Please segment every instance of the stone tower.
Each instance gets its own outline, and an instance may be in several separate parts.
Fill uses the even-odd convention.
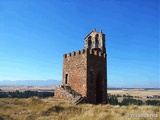
[[[65,87],[69,87],[77,93],[81,95],[81,99],[84,98],[86,102],[96,104],[105,103],[107,99],[107,58],[105,44],[105,34],[103,34],[101,30],[98,33],[95,29],[92,31],[85,37],[84,42],[84,49],[74,52],[66,54],[64,54],[63,65],[63,69],[62,84],[63,88]],[[55,92],[55,96],[60,96],[60,95],[57,94],[61,94],[58,92]],[[62,95],[61,96],[61,98],[65,96],[66,97],[66,95]],[[63,98],[63,99],[67,99],[68,98]]]

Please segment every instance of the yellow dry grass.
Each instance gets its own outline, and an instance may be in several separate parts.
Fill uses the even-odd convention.
[[[35,97],[26,99],[13,98],[1,98],[0,101],[0,120],[51,120],[133,120],[131,119],[138,120],[156,120],[160,119],[160,109],[158,106],[132,106],[134,105],[128,106],[123,106],[103,105],[97,105],[87,104],[75,105],[71,104],[66,101],[57,101],[53,99],[55,98],[48,98],[42,99]],[[139,118],[126,117],[127,112],[129,114],[158,114],[159,116],[157,117],[147,118],[143,117]]]
[[[122,95],[120,96],[127,95],[125,96],[130,95],[134,97],[134,99],[138,99],[144,101],[149,100],[153,100],[153,99],[145,98],[148,96],[159,95],[160,97],[160,90],[148,90],[140,89],[142,90],[138,89],[128,89],[122,90],[124,89],[118,90],[120,89],[116,90],[117,89],[113,90],[108,90],[108,93],[112,95]],[[118,100],[120,103],[123,99],[123,97],[119,97]],[[160,98],[158,99],[154,98],[155,101],[156,100],[160,100]]]
[[[112,94],[113,96],[113,94],[116,95],[118,94],[123,96],[124,95],[128,95],[142,97],[150,96],[155,95],[160,95],[160,90],[146,90],[132,89],[128,89],[124,90],[108,90],[108,93]]]

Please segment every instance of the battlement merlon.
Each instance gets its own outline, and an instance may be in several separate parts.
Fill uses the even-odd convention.
[[[106,53],[105,53],[95,50],[91,49],[93,50],[89,50],[88,53],[92,55],[101,57],[106,58]]]
[[[70,53],[64,54],[64,56],[63,54],[64,58],[77,56],[78,55],[85,54],[86,52],[86,50],[84,49],[80,50],[79,50],[75,52],[76,51],[74,51]]]
[[[84,49],[76,51],[77,52],[74,51],[70,53],[64,54],[63,56],[64,58],[73,57],[83,54],[88,54],[101,57],[106,58],[106,53],[105,53],[98,51],[94,50],[90,50],[87,48],[88,49]]]

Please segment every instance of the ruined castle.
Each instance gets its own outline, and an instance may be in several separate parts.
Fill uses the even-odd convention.
[[[102,33],[102,29],[98,33],[95,29],[92,31],[85,37],[84,42],[84,49],[74,52],[66,54],[64,54],[63,61],[63,68],[62,85],[55,88],[55,98],[64,100],[68,100],[72,102],[77,104],[83,102],[89,103],[96,104],[106,103],[107,97],[107,57],[105,45],[105,34]]]

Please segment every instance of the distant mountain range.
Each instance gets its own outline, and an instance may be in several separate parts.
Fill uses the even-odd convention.
[[[15,81],[9,80],[0,80],[0,86],[46,86],[51,87],[52,86],[61,85],[62,83],[62,81],[60,80],[13,80]],[[108,85],[108,88],[111,89],[119,89],[130,88],[128,87],[117,87],[110,85]],[[155,88],[151,88],[151,89],[155,89]],[[160,88],[158,88],[156,89],[160,89]],[[131,88],[133,88],[132,86]],[[138,88],[137,86],[136,88]],[[145,88],[144,86],[143,88]],[[148,87],[147,89],[149,89]]]
[[[9,80],[3,80],[1,81],[0,82],[0,86],[14,86],[12,85],[19,86],[52,86],[61,85],[62,82],[57,80],[17,80],[13,81]]]
[[[62,81],[58,80],[13,80],[15,81],[7,80],[0,80],[0,86],[52,86],[61,85],[62,83]],[[110,85],[107,87],[112,88],[116,88],[114,86],[110,86]]]

